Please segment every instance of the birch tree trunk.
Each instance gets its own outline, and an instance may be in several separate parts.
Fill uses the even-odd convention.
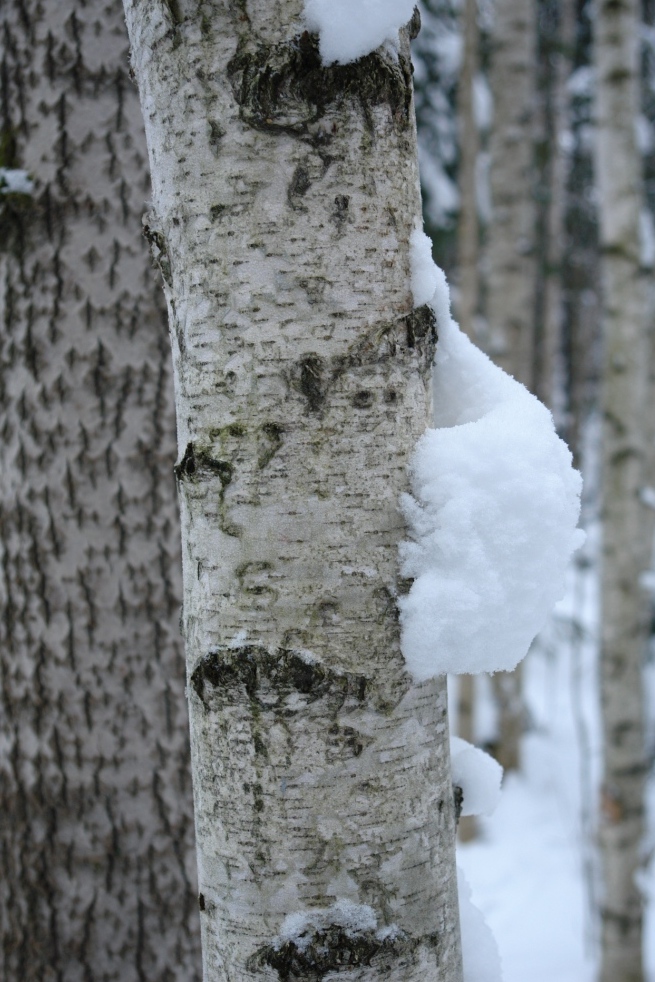
[[[25,168],[35,181],[33,195],[0,192],[0,559],[0,748],[0,936],[0,977],[6,982],[194,980],[200,976],[190,775],[181,642],[177,625],[181,588],[174,482],[174,418],[164,310],[146,246],[139,238],[140,218],[149,190],[145,141],[136,90],[127,77],[128,44],[120,2],[5,0],[0,11],[1,107],[0,168]]]
[[[494,118],[490,141],[490,178],[493,213],[487,236],[488,277],[487,288],[487,309],[490,343],[489,353],[497,364],[529,388],[532,384],[532,367],[534,336],[534,290],[533,231],[535,217],[532,199],[531,169],[533,148],[531,122],[535,96],[536,6],[533,2],[517,3],[513,0],[498,0],[495,4],[490,82],[494,103]],[[513,673],[496,673],[492,680],[498,706],[499,731],[497,757],[505,770],[519,767],[520,739],[525,724],[520,665]]]
[[[315,37],[304,31],[301,0],[252,0],[238,4],[126,1],[125,8],[146,125],[153,182],[153,205],[148,232],[161,267],[168,301],[174,362],[180,459],[177,468],[183,530],[184,606],[205,982],[267,978],[316,979],[338,971],[341,979],[405,982],[461,980],[454,872],[454,806],[449,775],[445,679],[412,685],[399,649],[397,547],[404,533],[397,505],[412,447],[430,419],[434,321],[429,308],[412,309],[408,239],[421,213],[407,36],[398,55],[384,48],[351,65],[322,68]]]
[[[604,878],[602,913],[602,982],[640,982],[644,978],[642,963],[642,899],[635,877],[640,865],[645,769],[642,668],[647,632],[647,607],[638,577],[648,565],[652,532],[650,513],[640,499],[649,475],[651,450],[647,440],[648,357],[646,288],[640,264],[639,219],[641,204],[641,161],[635,141],[635,121],[638,111],[638,0],[601,0],[597,9],[595,43],[597,74],[597,167],[602,253],[604,336],[602,517],[603,521],[601,675],[604,763],[600,835]]]

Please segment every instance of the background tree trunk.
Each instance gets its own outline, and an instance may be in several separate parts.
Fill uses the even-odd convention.
[[[351,961],[343,979],[449,982],[461,979],[454,869],[454,808],[449,773],[445,679],[411,685],[399,648],[397,546],[404,534],[397,497],[407,486],[407,459],[431,417],[430,371],[434,352],[433,316],[427,307],[412,310],[408,242],[421,213],[407,37],[397,58],[385,48],[345,67],[322,68],[315,38],[304,32],[301,2],[255,0],[246,6],[188,2],[143,4],[125,0],[134,66],[141,92],[153,177],[153,211],[148,232],[164,273],[172,329],[180,458],[177,468],[182,512],[185,614],[205,981],[281,977],[293,962],[301,979]],[[351,902],[389,932],[362,929],[353,939],[340,927],[337,903]],[[306,947],[280,932],[288,914],[318,918],[325,931],[307,922]]]
[[[649,478],[652,450],[647,415],[649,374],[646,289],[640,262],[639,221],[642,199],[641,158],[635,142],[635,122],[639,109],[638,80],[638,0],[601,0],[595,16],[595,49],[597,72],[597,173],[601,233],[604,334],[602,488],[603,517],[601,675],[604,758],[600,835],[604,880],[602,911],[602,982],[640,982],[642,978],[642,897],[634,876],[639,868],[644,821],[645,748],[642,669],[647,633],[647,600],[639,585],[640,574],[648,567],[652,534],[651,512],[642,501],[643,489]]]
[[[460,327],[475,342],[475,317],[479,313],[480,293],[480,232],[478,216],[477,185],[477,171],[480,141],[474,103],[474,86],[479,64],[479,33],[477,20],[478,8],[477,0],[464,0],[461,25],[463,45],[462,63],[457,92],[457,112],[459,157],[458,180],[460,195],[460,207],[458,220],[457,295],[456,314]]]
[[[531,2],[518,4],[513,0],[497,0],[494,13],[490,81],[494,102],[494,117],[490,140],[492,217],[487,236],[488,279],[487,284],[487,313],[489,324],[489,353],[497,364],[529,388],[532,384],[532,370],[534,343],[534,211],[532,199],[532,118],[535,97],[536,5]],[[492,680],[498,707],[499,734],[496,754],[504,769],[514,769],[519,766],[520,740],[524,725],[524,711],[521,687],[521,669],[520,665],[513,673],[495,673]]]
[[[34,195],[0,194],[0,398],[2,425],[0,452],[1,603],[0,832],[2,876],[0,880],[1,977],[8,982],[93,979],[125,982],[200,979],[199,945],[183,665],[178,623],[180,595],[178,528],[174,498],[174,421],[165,316],[139,222],[149,190],[146,153],[137,94],[127,75],[127,40],[120,2],[7,0],[1,8],[1,166],[27,168],[35,182]]]

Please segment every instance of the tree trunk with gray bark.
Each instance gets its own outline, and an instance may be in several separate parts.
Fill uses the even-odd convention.
[[[488,277],[487,282],[487,316],[489,324],[489,353],[496,364],[531,389],[534,336],[534,282],[533,237],[535,216],[532,199],[532,117],[535,96],[536,6],[533,2],[518,3],[514,0],[497,0],[494,12],[490,82],[494,103],[494,116],[490,141],[490,172],[492,215],[487,238]],[[523,732],[525,712],[522,691],[522,665],[511,673],[496,673],[492,680],[498,707],[499,732],[496,754],[504,769],[516,769],[520,762],[520,738]]]
[[[153,178],[153,203],[147,231],[162,271],[169,308],[175,374],[179,448],[178,479],[183,528],[184,606],[205,981],[338,977],[355,980],[456,982],[461,976],[454,870],[454,804],[449,774],[445,679],[413,685],[400,653],[396,598],[408,585],[398,580],[398,544],[405,534],[398,508],[398,494],[408,486],[407,459],[431,417],[430,371],[434,350],[434,318],[429,308],[412,309],[408,239],[421,214],[407,32],[397,58],[387,47],[347,66],[322,67],[315,37],[304,31],[301,0],[253,0],[240,4],[125,1],[133,64],[141,93]]]
[[[29,171],[34,184],[31,195],[0,189],[0,558],[0,691],[0,833],[2,874],[0,878],[0,975],[5,982],[76,982],[87,979],[127,982],[190,982],[200,977],[191,791],[182,648],[178,625],[181,584],[174,479],[174,416],[165,313],[140,227],[144,201],[149,194],[146,150],[137,92],[128,77],[128,44],[120,2],[6,0],[0,13],[1,107],[0,168]]]
[[[651,511],[643,501],[643,490],[651,476],[652,452],[648,420],[649,362],[646,282],[640,263],[639,221],[642,198],[641,158],[635,140],[635,122],[639,109],[638,80],[638,42],[639,6],[636,0],[600,0],[595,18],[595,49],[597,76],[597,170],[601,238],[604,336],[602,462],[602,567],[601,682],[604,760],[600,831],[603,873],[601,982],[642,982],[644,975],[642,956],[643,899],[636,877],[641,864],[646,766],[642,668],[647,638],[647,599],[639,583],[640,574],[648,567],[652,534]]]

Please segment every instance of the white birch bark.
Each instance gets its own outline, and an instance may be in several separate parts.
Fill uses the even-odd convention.
[[[128,43],[121,3],[72,0],[5,0],[0,7],[1,118],[0,167],[27,169],[34,182],[33,195],[0,193],[0,856],[0,977],[5,982],[76,982],[80,980],[193,982],[201,976],[183,651],[178,626],[181,583],[174,481],[175,435],[165,309],[140,227],[144,200],[149,193],[146,149],[137,91],[128,77]]]
[[[638,3],[634,0],[600,0],[595,20],[595,50],[597,74],[597,172],[601,234],[604,332],[602,490],[603,547],[602,556],[602,619],[601,682],[604,747],[604,766],[600,834],[604,881],[602,908],[602,982],[642,982],[642,899],[635,877],[640,865],[645,768],[642,668],[646,639],[646,599],[639,585],[639,576],[648,565],[652,527],[649,511],[641,501],[641,491],[648,476],[651,451],[647,441],[648,360],[645,281],[640,265],[639,218],[641,203],[641,162],[635,140],[635,121],[638,110]]]
[[[399,649],[397,548],[403,529],[397,506],[410,452],[429,420],[433,317],[426,307],[412,312],[408,241],[420,208],[407,37],[397,58],[386,49],[344,68],[321,68],[315,38],[303,31],[301,0],[144,4],[125,0],[134,69],[141,89],[153,180],[153,206],[148,232],[165,278],[173,345],[180,458],[177,470],[182,515],[186,642],[205,980],[312,978],[448,982],[461,979],[454,871],[454,807],[450,780],[444,679],[412,686]],[[343,930],[333,905],[340,900],[370,907],[382,932]],[[311,911],[319,923],[301,941],[279,937],[286,916]]]

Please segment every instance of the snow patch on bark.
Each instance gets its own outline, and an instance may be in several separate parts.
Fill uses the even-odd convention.
[[[324,64],[338,63],[345,64],[363,57],[375,50],[386,42],[397,48],[399,41],[398,30],[412,18],[416,0],[305,0],[305,20],[309,30],[319,33],[319,50]]]
[[[274,948],[278,950],[285,944],[291,942],[300,951],[306,950],[313,941],[316,934],[324,932],[333,927],[341,928],[347,936],[352,938],[362,935],[374,933],[377,939],[381,941],[394,938],[400,933],[396,924],[377,930],[377,918],[372,908],[368,905],[358,904],[346,899],[340,899],[327,908],[316,908],[289,914],[282,923],[279,934],[272,942]]]
[[[497,806],[500,798],[503,769],[499,763],[481,749],[458,737],[450,736],[452,784],[462,790],[461,816],[480,815],[490,816]]]
[[[33,182],[27,171],[19,169],[12,169],[0,167],[0,194],[5,194],[16,193],[28,195],[32,195],[34,187]]]
[[[576,527],[580,508],[581,476],[572,466],[571,454],[556,432],[551,414],[527,389],[497,367],[459,329],[451,317],[447,282],[441,271],[429,268],[427,237],[417,230],[412,236],[410,255],[414,299],[423,303],[430,287],[435,284],[430,302],[437,320],[438,342],[434,368],[434,429],[428,429],[419,441],[410,468],[412,493],[401,496],[401,507],[413,539],[400,544],[401,575],[414,579],[409,595],[399,598],[403,655],[416,682],[441,674],[491,672],[513,669],[523,657],[564,589],[564,575],[571,555],[585,537]]]

